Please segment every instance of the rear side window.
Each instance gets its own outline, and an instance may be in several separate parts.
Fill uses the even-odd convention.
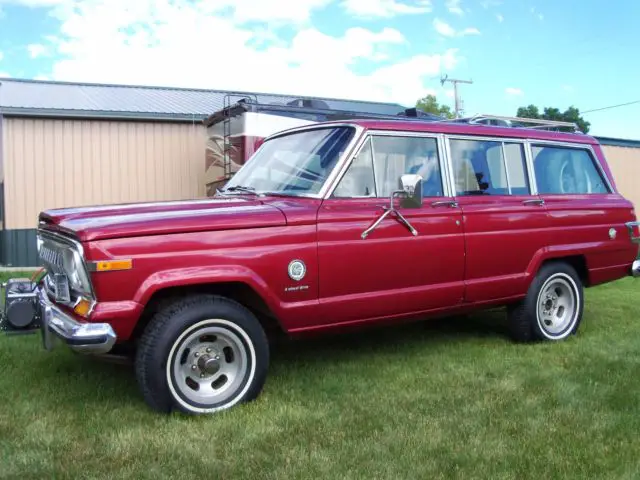
[[[530,192],[523,145],[519,143],[482,140],[466,140],[450,139],[450,146],[457,196],[473,195],[526,195]]]
[[[537,145],[532,145],[533,164],[539,194],[601,194],[610,193],[606,183],[595,165],[594,160],[590,152],[584,149]]]

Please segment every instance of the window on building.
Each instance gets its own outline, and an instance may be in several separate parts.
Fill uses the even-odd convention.
[[[440,165],[436,139],[430,138],[395,136],[374,136],[365,144],[334,192],[334,197],[376,197],[380,198],[389,197],[392,192],[399,190],[399,179],[404,174],[418,174],[422,176],[423,196],[443,196],[443,190]]]
[[[530,192],[523,145],[519,143],[482,140],[472,140],[450,139],[450,146],[456,191],[456,195],[526,195]]]
[[[532,147],[533,161],[538,190],[539,194],[601,194],[609,192],[606,183],[594,164],[594,160],[589,152],[583,149],[536,145]]]

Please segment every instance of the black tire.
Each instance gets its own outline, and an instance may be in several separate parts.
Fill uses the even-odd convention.
[[[525,298],[516,304],[512,305],[508,308],[508,320],[511,337],[516,341],[520,342],[543,341],[561,341],[576,333],[582,320],[584,305],[583,283],[573,267],[566,263],[558,261],[544,264],[539,271],[530,286]],[[537,306],[543,302],[542,293],[554,281],[566,286],[568,293],[574,295],[575,311],[570,315],[566,325],[558,331],[552,331],[540,314]],[[550,304],[555,302],[550,298]]]
[[[137,380],[145,401],[153,409],[167,413],[175,409],[190,414],[211,414],[254,399],[261,393],[266,379],[269,361],[269,346],[264,330],[255,316],[247,309],[235,301],[215,295],[199,295],[184,298],[165,307],[153,317],[141,336],[135,358],[135,369]],[[196,334],[212,328],[238,340],[239,349],[243,349],[241,360],[246,371],[238,375],[229,388],[228,397],[221,401],[200,402],[188,397],[189,393],[176,371],[179,366],[175,362],[186,364],[185,354],[198,356],[188,350],[178,359],[177,355],[183,349],[191,337],[204,341]],[[223,359],[220,363],[226,362],[225,354],[221,352]],[[209,338],[216,339],[215,335],[207,334]]]

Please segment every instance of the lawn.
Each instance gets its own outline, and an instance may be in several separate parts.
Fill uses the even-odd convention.
[[[162,416],[149,411],[138,392],[131,368],[78,356],[60,347],[50,354],[42,351],[39,336],[0,337],[0,478],[193,478],[291,479],[385,478],[392,479],[491,478],[640,478],[640,282],[628,279],[587,291],[585,320],[578,335],[560,344],[516,345],[504,334],[501,311],[485,313],[469,318],[448,319],[282,345],[273,355],[271,370],[263,395],[256,401],[211,417]]]

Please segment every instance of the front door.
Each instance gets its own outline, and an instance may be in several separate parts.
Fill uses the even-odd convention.
[[[465,299],[469,302],[481,302],[507,298],[520,295],[526,291],[528,269],[536,255],[542,254],[549,241],[548,214],[541,197],[532,194],[530,175],[525,158],[525,146],[524,142],[465,137],[448,139],[456,197],[464,216],[467,261],[466,268],[466,287]]]
[[[442,175],[444,171],[440,146],[436,137],[421,137],[381,134],[369,136],[331,196],[324,201],[318,212],[319,298],[324,324],[330,324],[363,321],[440,309],[461,304],[464,292],[464,241],[461,211],[450,196]],[[399,190],[399,177],[406,173],[421,174],[424,202],[421,208],[397,208],[415,230],[416,235],[393,215],[389,215],[367,235],[362,235],[384,212],[393,191]]]

